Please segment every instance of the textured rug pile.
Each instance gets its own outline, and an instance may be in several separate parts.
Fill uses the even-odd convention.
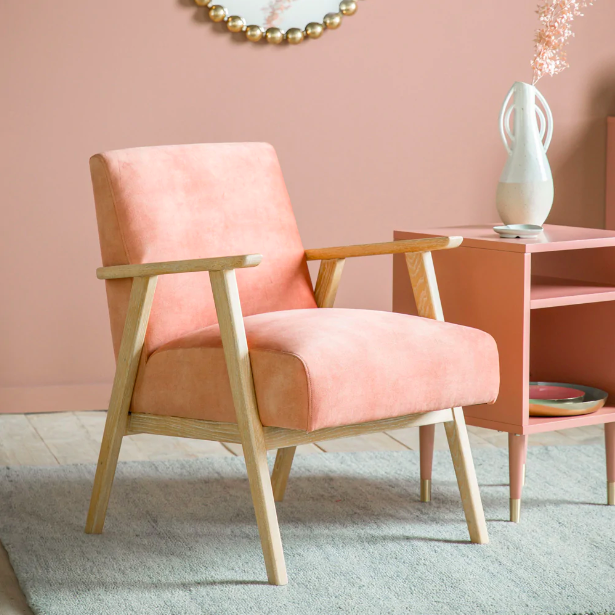
[[[94,470],[92,466],[0,469],[0,536],[33,611],[41,615],[260,615],[291,614],[542,615],[564,615],[615,612],[615,508],[605,506],[604,449],[598,446],[530,448],[521,524],[508,523],[507,455],[505,450],[479,449],[474,455],[492,543],[483,547],[470,544],[450,458],[446,452],[435,453],[433,503],[418,502],[418,454],[414,452],[327,454],[296,457],[285,501],[278,508],[290,582],[283,588],[268,587],[242,458],[220,458],[165,462],[120,463],[103,536],[86,536],[83,529]]]

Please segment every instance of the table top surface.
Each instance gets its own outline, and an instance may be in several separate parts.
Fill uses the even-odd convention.
[[[403,239],[436,236],[462,236],[464,240],[462,246],[503,251],[521,252],[528,253],[615,246],[615,231],[601,229],[597,229],[551,225],[544,225],[544,231],[535,238],[517,239],[502,239],[493,229],[493,225],[476,225],[445,227],[429,229],[405,230],[395,230],[395,239]]]

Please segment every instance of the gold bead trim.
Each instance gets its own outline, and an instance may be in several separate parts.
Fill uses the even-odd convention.
[[[229,31],[233,33],[244,32],[248,40],[255,43],[262,41],[276,45],[285,42],[296,46],[307,38],[318,39],[326,29],[336,29],[340,27],[344,16],[350,16],[356,13],[358,6],[356,0],[342,0],[339,5],[339,12],[332,12],[324,16],[322,23],[311,22],[303,30],[296,28],[289,28],[286,32],[276,27],[265,29],[257,25],[247,25],[242,17],[235,15],[229,15],[227,10],[224,6],[215,4],[212,0],[195,0],[196,6],[207,8],[210,19],[215,23],[225,22]]]

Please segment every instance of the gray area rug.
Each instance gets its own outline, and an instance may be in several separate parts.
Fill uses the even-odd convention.
[[[553,615],[615,611],[615,508],[605,506],[604,449],[599,446],[530,448],[521,525],[508,523],[507,456],[505,450],[479,449],[474,454],[492,543],[486,546],[470,544],[448,452],[435,453],[433,503],[418,502],[418,452],[320,454],[296,458],[285,501],[278,508],[290,582],[285,588],[268,586],[242,458],[222,458],[161,462],[120,463],[103,536],[86,536],[83,530],[93,476],[94,466],[0,469],[0,537],[8,552],[23,589],[35,613],[43,615],[121,615],[286,614]]]

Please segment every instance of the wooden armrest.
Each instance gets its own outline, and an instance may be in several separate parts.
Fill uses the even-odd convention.
[[[347,246],[306,250],[305,254],[308,261],[315,260],[324,260],[341,259],[364,256],[433,251],[458,247],[462,243],[463,237],[438,237],[421,239],[403,240],[380,243]]]
[[[178,273],[208,271],[219,271],[258,266],[261,262],[263,257],[258,254],[232,256],[174,261],[128,265],[111,266],[98,268],[96,272],[98,279],[118,279],[125,278],[146,277]]]

